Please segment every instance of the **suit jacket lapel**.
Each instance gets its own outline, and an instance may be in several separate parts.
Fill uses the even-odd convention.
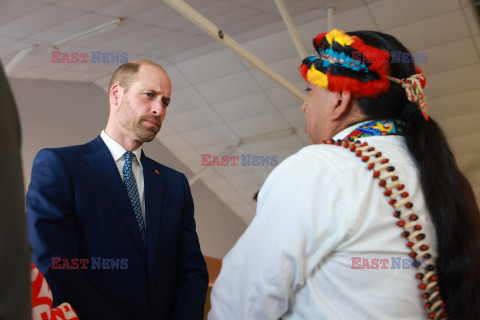
[[[143,258],[146,259],[145,247],[141,239],[141,235],[132,206],[117,167],[108,148],[99,135],[95,140],[85,145],[84,151],[86,161],[94,171],[103,187],[116,208],[118,213],[123,221],[138,249]]]
[[[143,167],[145,199],[146,219],[147,245],[147,253],[148,271],[150,272],[153,262],[154,256],[156,251],[157,243],[159,237],[158,233],[160,229],[161,214],[163,190],[163,177],[159,168],[155,168],[153,162],[145,156],[142,151],[141,161]]]

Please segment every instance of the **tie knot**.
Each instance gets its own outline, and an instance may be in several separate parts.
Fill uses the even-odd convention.
[[[125,151],[125,162],[128,163],[132,163],[132,161],[135,156],[135,154],[131,152],[127,151],[126,153]]]

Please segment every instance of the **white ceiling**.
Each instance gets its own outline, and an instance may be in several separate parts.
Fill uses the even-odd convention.
[[[11,73],[12,78],[89,82],[105,87],[118,64],[79,63],[75,64],[50,63],[53,42],[120,17],[125,17],[125,26],[62,48],[63,52],[127,52],[129,60],[144,58],[153,60],[165,67],[173,82],[172,102],[162,131],[158,139],[195,173],[201,170],[201,153],[218,154],[242,138],[292,128],[297,131],[294,135],[240,146],[231,154],[276,155],[282,160],[308,143],[304,130],[304,117],[300,110],[301,102],[206,34],[160,0],[1,0],[0,5],[0,57],[5,64],[20,50],[38,45]],[[397,37],[413,52],[428,52],[428,62],[420,64],[428,78],[426,93],[430,104],[429,113],[443,125],[460,166],[472,183],[478,195],[480,190],[480,131],[477,125],[480,121],[480,29],[468,0],[284,0],[301,37],[309,51],[312,37],[327,30],[325,5],[336,6],[334,26],[344,30],[372,29],[389,33]],[[186,0],[189,4],[302,90],[305,84],[296,70],[300,60],[273,0]],[[210,169],[201,179],[248,224],[254,214],[255,205],[250,199],[261,186],[272,167],[227,166]]]

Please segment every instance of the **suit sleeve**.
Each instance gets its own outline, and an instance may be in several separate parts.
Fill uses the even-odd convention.
[[[32,169],[31,181],[27,195],[27,223],[29,239],[33,250],[32,259],[34,263],[43,274],[52,291],[53,297],[53,307],[57,306],[64,302],[70,303],[77,313],[80,319],[123,319],[117,310],[100,294],[91,286],[81,269],[52,269],[52,257],[57,257],[69,259],[79,258],[79,249],[75,225],[74,208],[74,193],[71,178],[62,160],[55,150],[44,149],[37,154]]]
[[[171,320],[190,320],[203,319],[204,307],[208,285],[208,273],[203,255],[200,248],[194,217],[194,208],[193,201],[189,185],[184,175],[182,175],[184,185],[185,199],[182,215],[182,227],[178,251],[176,294]]]

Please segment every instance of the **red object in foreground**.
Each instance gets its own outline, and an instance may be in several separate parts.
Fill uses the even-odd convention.
[[[79,320],[77,315],[69,303],[63,303],[52,309],[53,300],[51,291],[44,277],[33,263],[31,263],[31,282],[32,304],[32,320]]]

